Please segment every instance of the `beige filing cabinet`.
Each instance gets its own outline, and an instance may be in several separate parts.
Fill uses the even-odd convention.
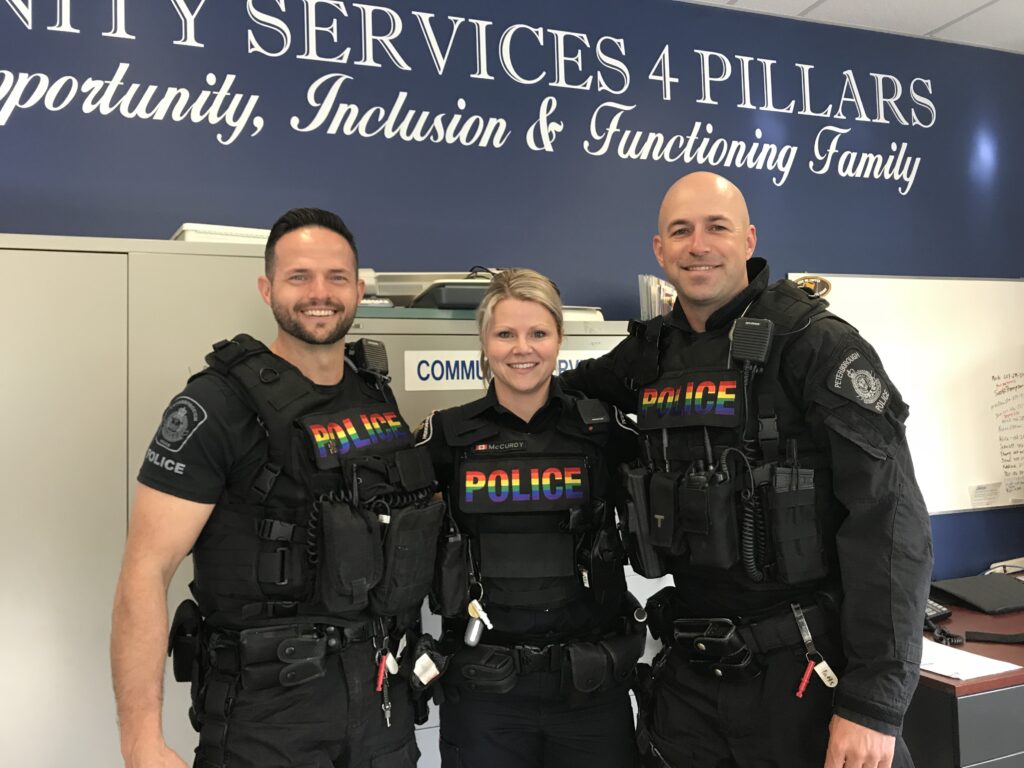
[[[136,473],[165,406],[191,373],[199,371],[212,342],[244,331],[269,343],[277,330],[270,312],[260,299],[255,285],[262,268],[262,248],[253,245],[16,235],[0,235],[0,253],[5,281],[2,322],[7,358],[0,463],[4,471],[0,507],[8,549],[0,560],[0,607],[7,631],[0,633],[0,658],[5,659],[5,694],[0,715],[0,759],[5,766],[107,768],[120,762],[108,657],[110,613]],[[402,397],[406,381],[413,373],[405,364],[440,353],[465,354],[478,347],[472,320],[414,320],[359,318],[351,336],[370,335],[387,343],[395,387],[407,420],[415,424],[433,409],[470,400],[482,391],[476,382],[430,384]],[[571,363],[611,348],[625,332],[625,322],[569,324],[562,357]],[[175,683],[167,670],[163,721],[169,743],[189,761],[197,738],[187,721],[187,686]],[[170,609],[186,596],[192,566],[186,560],[171,585]],[[421,732],[422,766],[437,765],[433,734]]]

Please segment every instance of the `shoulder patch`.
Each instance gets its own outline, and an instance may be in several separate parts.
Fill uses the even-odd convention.
[[[155,443],[170,452],[177,453],[207,419],[207,414],[204,408],[195,400],[186,396],[178,396],[165,411],[161,426],[154,439]]]
[[[433,419],[438,410],[434,409],[427,417],[417,428],[414,433],[415,446],[421,446],[431,441],[433,434]]]
[[[886,381],[875,369],[872,363],[857,349],[849,348],[834,370],[830,371],[827,385],[831,390],[866,409],[880,414],[884,412],[891,398],[891,393]]]

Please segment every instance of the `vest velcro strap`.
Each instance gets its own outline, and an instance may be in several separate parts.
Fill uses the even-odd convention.
[[[258,535],[261,539],[271,541],[293,541],[296,527],[295,524],[273,519],[267,518],[259,521],[258,526]]]
[[[262,583],[269,583],[278,586],[283,586],[289,584],[289,550],[285,547],[281,547],[269,553],[261,553],[258,560],[257,569],[257,580]]]
[[[757,439],[765,462],[772,462],[776,460],[779,454],[779,437],[778,422],[776,414],[774,394],[769,391],[758,394],[758,432]],[[777,366],[771,366],[775,369],[771,372],[777,373]]]
[[[779,454],[779,434],[778,430],[777,417],[771,416],[772,417],[758,419],[758,439],[764,460],[767,462],[772,462],[776,460]]]

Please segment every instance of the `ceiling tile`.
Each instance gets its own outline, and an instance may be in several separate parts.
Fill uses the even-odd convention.
[[[806,20],[816,22],[915,36],[928,36],[938,40],[999,49],[1024,54],[1024,0],[676,0],[682,2]],[[940,30],[933,35],[928,35],[934,30]]]
[[[1024,54],[1024,4],[1016,0],[1001,0],[937,32],[934,37],[941,40],[995,48]]]
[[[724,6],[728,4],[729,0],[674,0],[677,2],[681,2],[693,4],[703,5]]]
[[[741,10],[795,17],[814,4],[814,0],[738,0],[731,7]]]
[[[986,4],[989,0],[826,0],[804,16],[807,20],[859,27],[902,34],[923,35]],[[1020,5],[1019,0],[1011,0],[1012,4]]]

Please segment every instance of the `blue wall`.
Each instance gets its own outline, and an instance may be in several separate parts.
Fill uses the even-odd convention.
[[[177,45],[183,26],[171,0],[153,3],[123,0],[125,38],[105,36],[115,25],[105,3],[86,13],[74,2],[69,22],[79,33],[54,31],[56,2],[35,4],[29,30],[7,3],[0,6],[0,116],[0,231],[166,237],[184,220],[264,227],[292,204],[318,204],[340,210],[356,231],[368,263],[383,269],[461,269],[477,263],[533,265],[549,271],[574,303],[600,303],[616,319],[634,314],[636,272],[656,269],[649,246],[659,199],[667,184],[699,163],[629,160],[585,151],[595,111],[598,136],[606,131],[616,104],[636,107],[622,114],[620,128],[689,136],[695,125],[727,140],[793,147],[794,159],[782,185],[782,173],[717,166],[744,188],[774,274],[803,269],[859,273],[1005,277],[1020,275],[1019,252],[1009,232],[1024,211],[1014,172],[1022,168],[1024,56],[660,0],[521,0],[515,3],[389,1],[370,7],[346,2],[347,16],[320,0],[314,22],[338,31],[316,33],[316,53],[325,59],[349,48],[348,64],[303,60],[305,2],[264,0],[205,4],[197,14],[192,45]],[[316,112],[305,103],[309,86],[325,75],[338,84],[338,99],[365,111],[378,104],[388,110],[403,91],[407,107],[450,115],[463,98],[466,114],[501,117],[510,136],[499,150],[300,131]],[[112,104],[133,84],[188,88],[191,104],[213,75],[214,90],[233,75],[232,94],[258,98],[253,112],[264,124],[253,138],[254,122],[226,147],[215,137],[225,126],[86,113],[85,80],[111,80],[120,63],[129,65]],[[812,172],[815,144],[838,136],[838,148],[889,156],[893,144],[920,163],[907,195],[896,180],[840,178],[835,156],[822,176]],[[379,44],[371,48],[376,67],[361,63],[364,13],[380,34],[389,30],[388,8],[403,24],[393,46],[409,69],[398,68]],[[526,137],[547,96],[558,101],[553,120],[564,124],[550,152],[530,150]],[[454,16],[468,19],[457,28],[444,74],[438,76],[414,10],[431,11],[441,53],[445,52]],[[500,33],[517,23],[542,28],[540,43],[524,28],[512,34],[508,60],[526,80],[548,73],[535,85],[518,84],[504,71],[499,54]],[[673,83],[669,101],[649,74],[667,45]],[[557,85],[555,33],[565,31],[565,56],[580,56],[580,66],[565,65],[564,88]],[[773,103],[781,108],[795,100],[792,115],[767,110],[761,60],[771,60]],[[484,29],[489,80],[472,76],[480,68],[475,30]],[[733,71],[702,99],[703,77],[720,77],[725,61]],[[749,96],[744,100],[741,56],[749,59]],[[831,109],[831,118],[800,115],[806,93],[810,113]],[[883,95],[902,94],[879,112],[877,80]],[[284,39],[267,24],[287,29],[291,42],[283,53]]]
[[[991,563],[1024,555],[1024,509],[1017,507],[963,513],[932,516],[933,541],[935,556],[935,579],[951,578],[976,574],[984,571]]]
[[[660,0],[521,0],[517,3],[289,0],[205,3],[186,26],[194,0],[122,0],[85,7],[71,2],[69,18],[56,19],[57,2],[36,2],[31,18],[21,18],[9,2],[0,8],[0,231],[165,238],[184,220],[263,227],[292,205],[318,205],[340,211],[355,231],[366,264],[384,270],[462,270],[475,264],[536,266],[556,279],[569,303],[602,305],[610,318],[626,318],[636,312],[636,273],[658,270],[649,250],[661,193],[676,177],[701,166],[721,171],[744,188],[759,235],[759,254],[768,258],[776,275],[807,269],[829,272],[996,277],[1020,276],[1019,241],[1011,235],[1024,213],[1017,175],[1023,167],[1024,56]],[[621,138],[627,129],[676,139],[673,154],[692,136],[742,143],[747,151],[774,147],[776,170],[708,159],[626,159],[604,141],[617,113]],[[383,137],[380,121],[404,95],[404,108],[471,122],[471,115],[503,121],[490,148]],[[1024,525],[1019,510],[949,515],[935,521],[941,567],[965,567],[952,546],[986,531],[995,557],[1019,553]],[[332,85],[337,99],[368,118],[369,137],[307,129]],[[126,118],[118,107],[135,106],[150,85],[154,104],[173,86],[198,120]],[[240,125],[238,132],[209,113],[218,89],[228,82]],[[849,178],[840,173],[867,159],[904,178]],[[391,46],[363,43],[367,28],[383,36],[402,25]],[[420,19],[433,25],[438,60],[451,51],[440,74]],[[649,77],[659,61],[673,79],[666,100],[662,82]],[[539,122],[559,129],[545,135],[530,128]],[[120,68],[124,84],[110,83]]]

